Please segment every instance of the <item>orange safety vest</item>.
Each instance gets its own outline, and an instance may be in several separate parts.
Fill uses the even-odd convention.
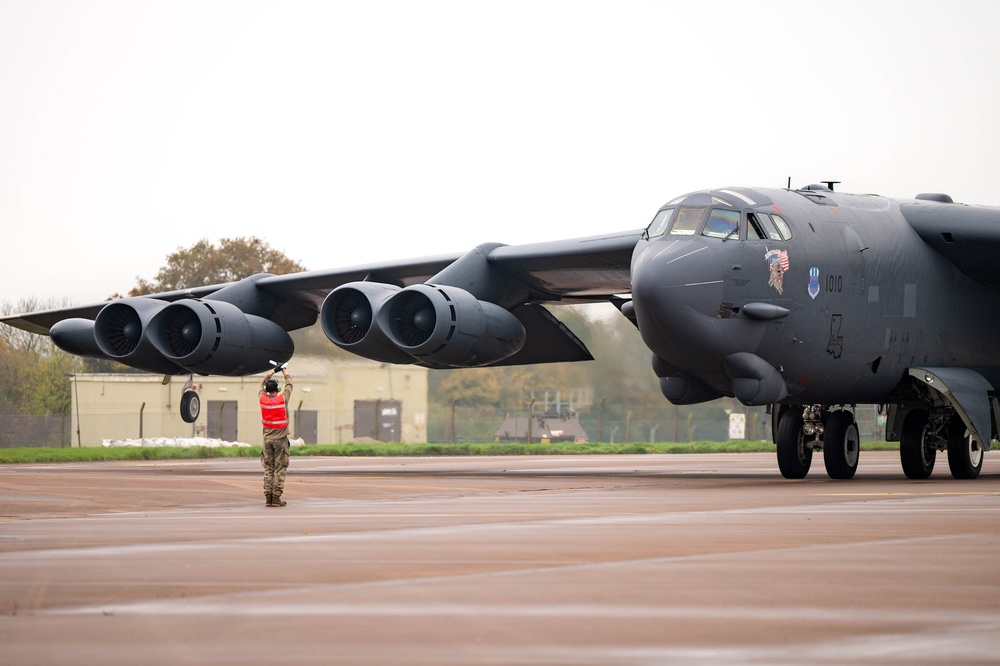
[[[278,429],[287,427],[289,422],[286,410],[285,401],[283,393],[277,394],[272,400],[266,392],[260,396],[260,403],[262,414],[262,423],[265,428],[274,429]]]

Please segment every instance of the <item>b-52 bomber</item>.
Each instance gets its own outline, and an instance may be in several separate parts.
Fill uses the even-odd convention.
[[[886,409],[886,440],[899,442],[904,475],[923,480],[932,474],[938,452],[945,452],[954,478],[977,478],[1000,421],[1000,349],[992,344],[1000,327],[1000,208],[963,205],[942,194],[923,194],[908,200],[833,192],[831,181],[798,189],[728,187],[684,194],[662,205],[647,228],[576,239],[518,245],[483,244],[466,253],[283,275],[258,274],[233,283],[5,317],[3,323],[52,337],[57,346],[73,354],[111,359],[152,373],[241,376],[258,373],[293,356],[290,331],[320,322],[326,335],[337,347],[380,362],[451,368],[589,360],[589,350],[545,305],[611,302],[634,323],[652,354],[652,367],[666,400],[682,406],[731,395],[747,406],[769,405],[780,473],[789,479],[806,477],[815,451],[821,451],[829,477],[852,479],[859,462],[859,433],[853,411],[861,403]],[[197,417],[197,394],[186,393],[181,413],[189,423]]]

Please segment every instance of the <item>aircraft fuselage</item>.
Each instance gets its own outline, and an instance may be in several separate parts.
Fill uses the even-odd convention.
[[[733,188],[695,193],[677,199],[661,209],[662,228],[651,227],[635,248],[632,266],[633,302],[640,333],[654,355],[666,396],[682,403],[735,395],[752,405],[782,402],[840,404],[889,402],[912,367],[959,366],[975,369],[996,387],[1000,378],[1000,351],[981,342],[1000,326],[1000,292],[969,277],[919,237],[904,215],[904,205],[930,208],[960,205],[931,202],[902,202],[878,196],[844,195],[827,191],[794,191]],[[775,370],[788,394],[741,394],[739,380],[760,373],[756,367],[734,367],[725,360],[735,354],[756,356]],[[763,217],[777,216],[787,227],[764,222]],[[1000,211],[992,211],[999,226]]]

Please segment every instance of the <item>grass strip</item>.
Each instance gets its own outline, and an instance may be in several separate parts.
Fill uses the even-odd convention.
[[[388,457],[579,455],[617,455],[775,452],[775,446],[769,441],[739,441],[717,442],[702,441],[686,443],[549,443],[463,443],[459,444],[437,443],[351,443],[296,446],[291,449],[291,454],[299,456]],[[260,446],[244,447],[116,447],[42,448],[28,447],[0,449],[0,464],[25,464],[135,460],[174,460],[208,458],[255,458],[260,456]],[[898,442],[862,442],[862,450],[898,450]]]

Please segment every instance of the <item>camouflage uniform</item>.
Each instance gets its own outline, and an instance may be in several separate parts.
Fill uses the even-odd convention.
[[[264,427],[263,432],[264,443],[262,449],[261,461],[264,471],[263,491],[268,501],[267,506],[282,506],[279,502],[283,491],[289,459],[289,449],[288,430],[287,426],[280,428],[272,428]],[[292,383],[290,375],[284,374],[285,384],[283,391],[286,413],[287,415],[292,389]],[[268,376],[262,380],[258,396],[266,395],[265,386]]]

